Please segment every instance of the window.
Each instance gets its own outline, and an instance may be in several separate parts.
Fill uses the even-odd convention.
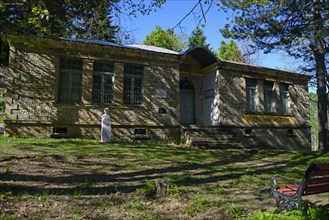
[[[274,93],[273,86],[273,82],[264,82],[263,86],[264,92],[264,104],[265,112],[269,113],[273,113],[275,110]]]
[[[147,130],[144,128],[135,128],[134,131],[134,135],[143,135],[143,136],[147,135]]]
[[[247,111],[252,112],[256,112],[257,110],[258,99],[257,94],[257,80],[247,79],[246,84],[246,89],[247,107]]]
[[[57,127],[53,127],[53,134],[67,134],[67,128]]]
[[[281,113],[284,114],[288,114],[290,113],[289,102],[289,96],[288,85],[286,84],[280,84],[280,103]]]
[[[82,60],[62,59],[60,59],[59,76],[58,100],[59,102],[68,103],[78,103],[81,101],[82,79]]]
[[[138,105],[142,104],[142,91],[143,71],[143,67],[126,65],[124,68],[124,73],[123,98],[124,104],[131,105]]]
[[[114,73],[114,68],[111,64],[103,62],[94,62],[93,69],[93,76],[92,95],[92,99],[93,103],[112,103],[113,101],[113,95]]]
[[[250,128],[246,128],[244,131],[244,135],[247,136],[251,136],[253,133],[253,129]]]

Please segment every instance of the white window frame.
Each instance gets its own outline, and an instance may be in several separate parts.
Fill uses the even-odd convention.
[[[264,103],[264,109],[266,113],[273,113],[275,112],[275,108],[274,91],[274,83],[272,82],[264,82],[263,85]]]
[[[140,66],[134,65],[125,65],[124,70],[123,91],[123,103],[126,105],[141,105],[143,102],[143,82],[144,68]],[[137,80],[141,80],[141,83],[140,88],[135,88],[135,81]],[[129,78],[130,82],[130,84],[127,88],[126,82]]]
[[[59,64],[59,70],[58,93],[58,102],[65,103],[80,103],[81,101],[82,89],[82,74],[83,64],[82,60],[61,58]],[[77,90],[77,94],[75,97],[75,91],[74,93],[75,88]],[[64,82],[64,81],[67,76],[67,82]]]
[[[280,109],[282,114],[290,114],[290,107],[289,90],[289,85],[287,84],[280,84],[279,88],[280,92]]]
[[[93,71],[93,75],[92,94],[92,102],[98,104],[111,104],[113,103],[114,83],[114,65],[110,63],[95,61],[93,67],[94,65]],[[106,95],[105,92],[105,78],[109,76],[111,83],[111,94],[109,94],[110,99],[109,100],[105,100]],[[96,93],[95,82],[94,76],[99,76],[101,77],[100,88],[100,92],[99,97],[100,95],[100,101],[95,98]]]
[[[247,111],[250,112],[257,112],[258,110],[258,102],[259,104],[258,97],[257,84],[257,80],[251,79],[246,79],[246,95]]]

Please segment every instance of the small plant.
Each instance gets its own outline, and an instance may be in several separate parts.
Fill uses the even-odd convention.
[[[130,204],[129,208],[135,212],[141,219],[154,219],[154,217],[151,211],[148,207],[146,203],[141,201],[137,201]]]
[[[323,206],[317,206],[314,204],[309,202],[305,202],[303,205],[302,211],[298,210],[294,210],[290,212],[286,211],[280,212],[282,213],[275,214],[273,209],[266,211],[261,211],[253,212],[248,214],[248,219],[251,220],[264,220],[262,219],[271,220],[325,220],[329,219],[329,213],[325,207]]]
[[[91,188],[93,185],[93,181],[90,179],[89,178],[85,178],[85,187],[87,188]]]
[[[10,174],[12,173],[11,167],[7,165],[5,167],[5,173]]]
[[[10,214],[6,214],[0,219],[5,220],[15,220],[15,218]]]
[[[179,186],[175,184],[170,184],[168,188],[168,194],[175,198],[180,198],[183,193],[187,191],[188,190],[184,187]]]
[[[232,204],[228,207],[225,209],[225,215],[236,219],[236,218],[240,218],[244,216],[244,214],[245,210],[240,206],[237,205],[233,203],[234,204]]]
[[[73,195],[76,199],[80,199],[82,197],[83,193],[81,190],[81,189],[76,188],[73,193]]]
[[[208,205],[203,195],[197,195],[194,199],[191,204],[187,205],[184,209],[184,212],[189,215],[192,216],[196,213],[202,212],[208,209]]]
[[[37,214],[36,212],[32,219],[35,220],[42,220],[43,218],[41,213],[37,212]]]
[[[40,200],[46,203],[49,201],[49,190],[48,189],[44,189],[40,194],[39,199]]]
[[[146,179],[144,182],[145,182],[145,186],[142,188],[137,190],[137,195],[141,195],[149,197],[150,196],[154,195],[155,193],[155,185],[154,181]]]

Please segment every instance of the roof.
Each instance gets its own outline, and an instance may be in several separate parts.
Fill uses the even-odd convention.
[[[60,40],[82,43],[88,43],[98,45],[116,47],[129,49],[133,49],[147,51],[162,53],[177,55],[179,54],[178,52],[171,50],[159,47],[147,45],[138,44],[126,45],[122,45],[110,42],[108,42],[100,40],[87,39],[71,38],[60,38]]]
[[[193,47],[183,52],[185,53],[181,53],[182,56],[190,55],[197,60],[200,64],[202,68],[210,65],[215,63],[219,63],[221,62],[211,51],[204,47]]]
[[[163,48],[154,46],[139,44],[135,44],[131,45],[126,45],[126,46],[134,48],[136,48],[149,51],[164,53],[173,54],[178,55],[179,53],[179,52]]]
[[[235,65],[250,68],[250,70],[267,71],[276,71],[288,74],[298,75],[305,78],[310,79],[310,76],[291,72],[276,69],[248,64],[231,61],[222,61],[217,58],[210,50],[204,47],[199,46],[190,48],[185,51],[180,53],[175,51],[159,47],[147,45],[138,44],[126,45],[122,45],[111,42],[101,41],[103,40],[90,39],[68,38],[59,38],[59,40],[81,43],[88,43],[98,45],[114,47],[130,49],[134,50],[147,51],[158,53],[168,54],[173,55],[185,57],[185,56],[190,55],[199,62],[202,68],[206,67],[212,64],[226,64],[234,66]],[[7,36],[13,37],[16,35],[8,35]]]

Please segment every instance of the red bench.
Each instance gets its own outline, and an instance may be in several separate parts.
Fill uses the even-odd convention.
[[[307,169],[301,182],[290,180],[285,177],[280,175],[276,175],[272,178],[273,184],[269,191],[276,199],[276,205],[278,209],[278,212],[284,209],[288,210],[292,210],[295,208],[302,209],[302,196],[318,194],[322,193],[329,192],[329,163],[320,163],[316,164],[312,163]],[[284,181],[285,185],[279,185],[278,180]]]

